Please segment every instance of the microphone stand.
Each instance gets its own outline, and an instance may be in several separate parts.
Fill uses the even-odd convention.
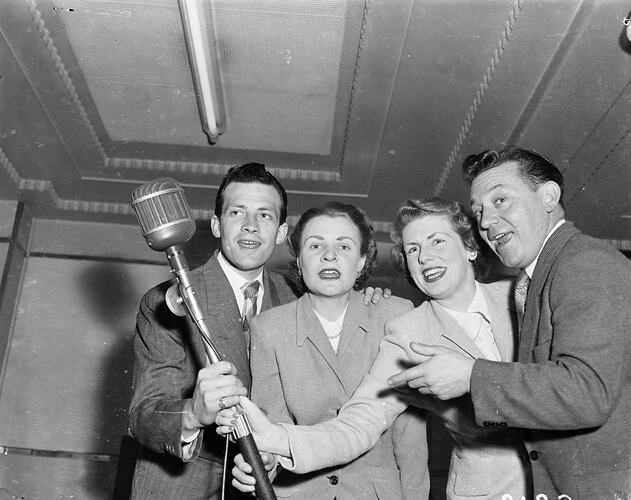
[[[206,353],[211,363],[221,362],[221,357],[212,342],[209,330],[200,306],[197,300],[195,288],[191,282],[188,274],[189,268],[182,249],[179,245],[174,245],[165,250],[170,266],[178,282],[177,289],[178,295],[174,297],[169,289],[166,299],[169,309],[178,316],[185,316],[187,311],[196,325],[202,338]],[[236,419],[235,428],[231,435],[236,442],[241,453],[253,470],[252,474],[256,481],[255,488],[256,498],[263,500],[277,500],[276,496],[252,435],[252,431],[246,414],[240,411]],[[240,406],[236,404],[236,410],[241,410]]]

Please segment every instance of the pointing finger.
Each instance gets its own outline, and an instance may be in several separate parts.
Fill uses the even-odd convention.
[[[435,355],[440,354],[443,352],[440,347],[425,344],[416,342],[411,342],[410,345],[411,350],[419,355],[427,357],[428,359]]]

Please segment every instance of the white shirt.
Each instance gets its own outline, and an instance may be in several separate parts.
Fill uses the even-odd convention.
[[[243,285],[252,281],[258,280],[260,284],[257,296],[257,311],[261,311],[264,292],[263,281],[263,270],[254,280],[247,280],[240,275],[225,258],[220,251],[218,254],[217,259],[219,264],[227,278],[233,291],[241,316],[243,316],[243,308],[244,302]]]
[[[465,332],[483,354],[486,359],[497,361],[501,361],[501,356],[498,349],[491,329],[487,304],[480,286],[476,281],[476,289],[474,297],[466,312],[458,311],[442,307],[458,324]]]
[[[532,279],[533,272],[541,252],[546,243],[550,237],[566,220],[564,219],[559,220],[555,225],[550,231],[544,240],[543,244],[542,244],[536,257],[532,263],[525,268],[526,274],[527,272],[528,277]]]
[[[348,307],[348,302],[345,308],[341,314],[335,321],[331,321],[325,318],[312,308],[315,314],[323,328],[332,347],[337,354],[337,350],[339,343],[340,337],[345,315]]]

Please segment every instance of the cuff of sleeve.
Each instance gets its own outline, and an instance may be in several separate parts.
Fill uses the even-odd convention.
[[[188,436],[189,433],[185,431],[182,431],[181,440],[181,445],[182,461],[190,461],[193,456],[196,447],[195,442],[201,431],[197,430],[192,435]]]
[[[286,470],[291,471],[295,471],[295,465],[291,457],[284,457],[276,454],[277,462],[278,466],[273,469],[270,474],[270,479],[272,480],[278,475],[279,471],[279,466]]]
[[[195,460],[199,454],[202,446],[203,436],[203,430],[198,430],[195,436],[193,436],[192,441],[187,443],[182,436],[181,447],[181,457],[182,461],[187,462]]]
[[[182,430],[181,437],[181,441],[183,445],[192,443],[198,436],[200,432],[199,428],[198,430],[192,431]]]

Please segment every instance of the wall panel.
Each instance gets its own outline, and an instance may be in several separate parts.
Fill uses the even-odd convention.
[[[75,500],[112,500],[112,486],[116,473],[116,464],[112,462],[102,462],[86,460],[78,460],[70,458],[56,458],[18,455],[0,455],[0,487],[10,492],[16,498],[22,498],[30,500],[58,500],[62,499]]]
[[[0,242],[0,272],[3,270],[6,263],[6,260],[9,248],[9,244],[4,242]]]
[[[31,243],[31,253],[73,256],[114,258],[122,260],[140,260],[166,264],[166,259],[163,254],[151,250],[144,241],[140,228],[135,225],[130,225],[75,221],[35,219],[34,224],[33,235]]]
[[[167,277],[163,266],[46,258],[29,258],[25,273],[0,400],[0,444],[11,447],[91,453],[116,454],[126,429],[133,360],[132,339],[135,313],[142,293],[153,284]]]
[[[10,200],[0,200],[0,238],[8,238],[11,236],[13,229],[17,207],[18,202]]]
[[[73,498],[85,500],[121,498],[130,472],[129,442],[123,439],[126,433],[128,408],[132,382],[133,352],[132,339],[136,313],[140,298],[147,289],[170,276],[164,255],[149,250],[136,226],[35,219],[31,228],[29,219],[22,237],[11,227],[7,227],[7,243],[0,240],[0,263],[12,245],[17,241],[22,252],[28,248],[19,279],[11,294],[17,305],[7,309],[11,316],[4,325],[11,325],[3,376],[0,380],[0,485],[17,496],[30,499]],[[0,216],[0,231],[4,227]]]

